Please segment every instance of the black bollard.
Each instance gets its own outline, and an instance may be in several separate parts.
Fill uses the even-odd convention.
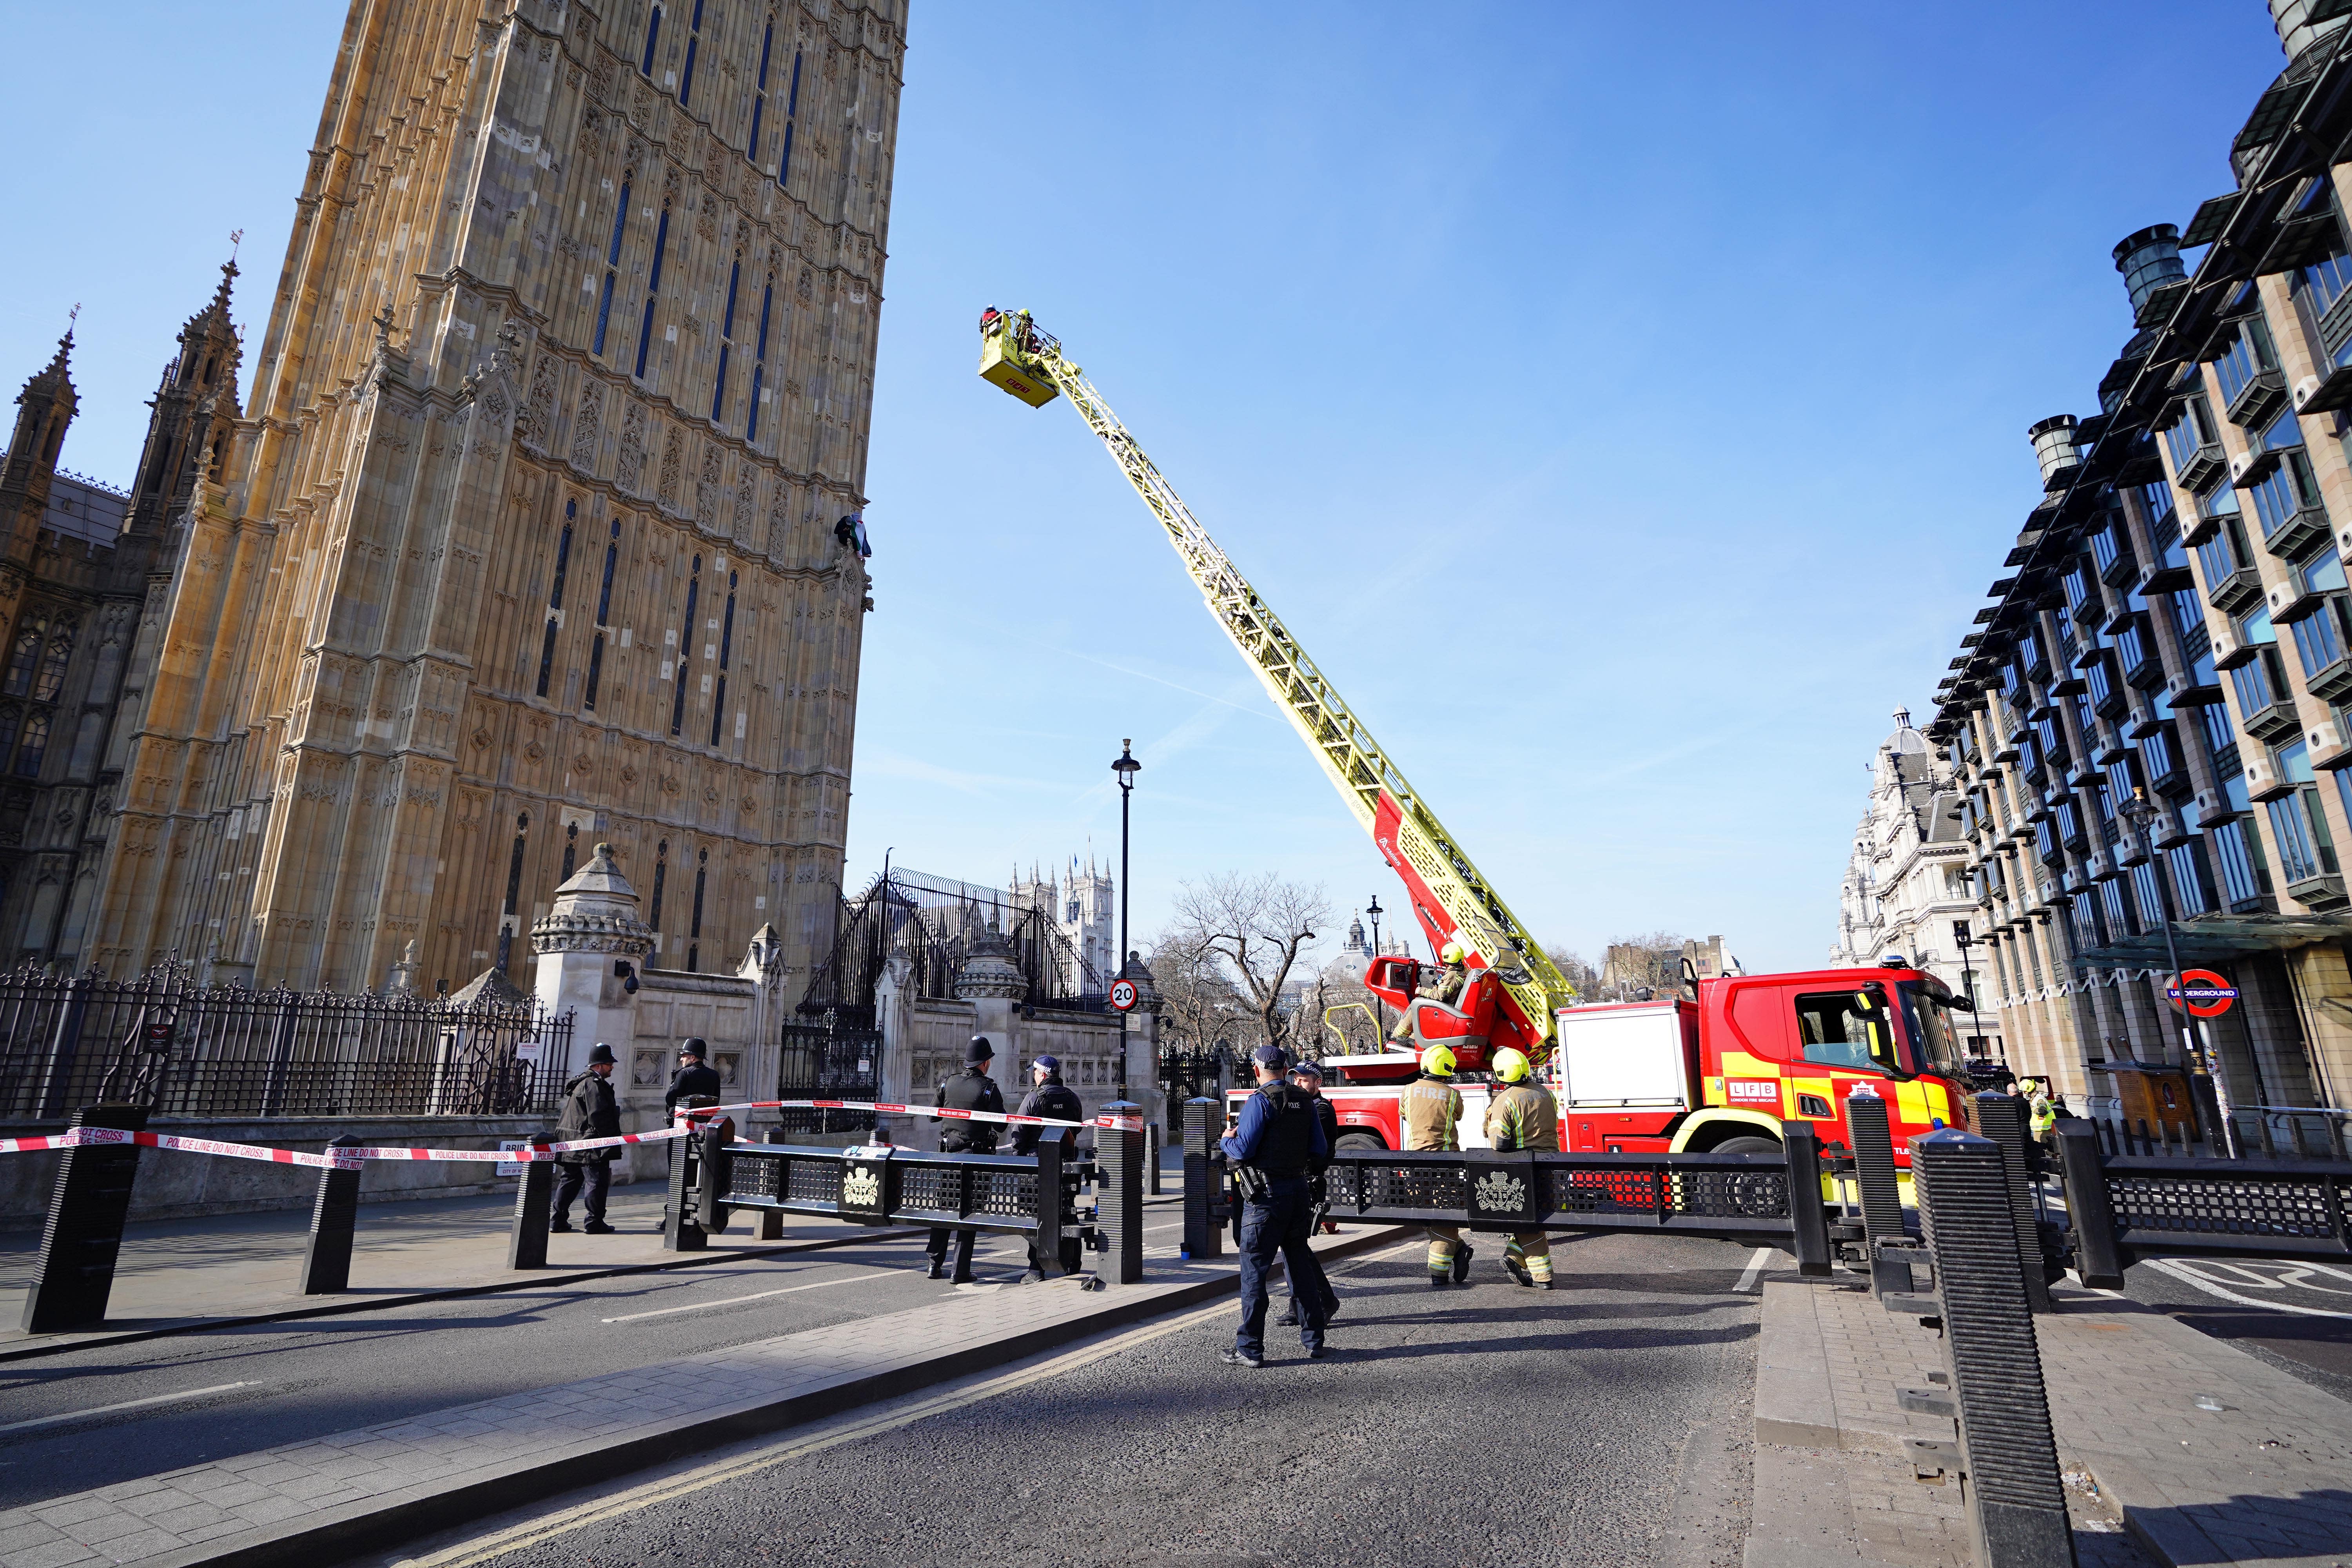
[[[1201,1096],[1186,1102],[1183,1154],[1184,1188],[1182,1244],[1184,1256],[1195,1262],[1221,1256],[1223,1226],[1217,1200],[1222,1162],[1217,1150],[1223,1129],[1222,1103]]]
[[[1802,1278],[1828,1278],[1834,1268],[1830,1246],[1826,1208],[1822,1188],[1822,1179],[1820,1141],[1810,1123],[1792,1123],[1785,1134],[1784,1150],[1789,1185],[1789,1207],[1792,1231],[1792,1247]]]
[[[1161,1196],[1162,1185],[1161,1160],[1162,1136],[1160,1125],[1155,1120],[1147,1126],[1146,1135],[1147,1144],[1144,1156],[1145,1191],[1150,1196]]]
[[[2038,1152],[2028,1134],[2028,1108],[2022,1099],[1988,1091],[1972,1097],[1975,1123],[1979,1131],[2000,1148],[2016,1234],[2017,1254],[2031,1310],[2041,1314],[2053,1310],[2041,1241],[2040,1223],[2032,1191],[2032,1173]]]
[[[697,1214],[703,1218],[706,1234],[724,1233],[728,1221],[727,1210],[720,1200],[727,1191],[730,1162],[727,1151],[732,1141],[732,1120],[720,1117],[699,1130],[692,1141],[699,1145],[697,1189]]]
[[[1144,1131],[1097,1127],[1096,1147],[1100,1173],[1097,1200],[1097,1223],[1106,1247],[1096,1276],[1107,1284],[1133,1284],[1143,1279],[1142,1213],[1143,1167],[1148,1155],[1148,1137]],[[1127,1101],[1114,1101],[1099,1107],[1099,1115],[1140,1118],[1143,1108]]]
[[[2100,1136],[2093,1124],[2062,1119],[2056,1128],[2066,1207],[2072,1226],[2074,1264],[2079,1283],[2089,1289],[2122,1290],[2125,1264],[2116,1241],[2112,1205],[2105,1181]]]
[[[1925,1237],[1936,1264],[1948,1369],[1958,1415],[1977,1562],[1985,1568],[2072,1568],[2075,1558],[2034,1327],[2018,1264],[2016,1232],[2001,1150],[1990,1139],[1948,1128],[1910,1139],[1912,1170]]]
[[[299,1292],[305,1295],[341,1293],[348,1289],[362,1166],[355,1162],[346,1166],[331,1166],[321,1170],[311,1224],[299,1282]],[[361,1140],[349,1134],[338,1137],[328,1145],[329,1151],[360,1145]]]
[[[94,1326],[104,1321],[136,1173],[140,1149],[129,1141],[120,1143],[78,1145],[64,1150],[47,1213],[35,1280],[26,1297],[21,1324],[26,1333],[51,1333]],[[100,1103],[74,1111],[68,1125],[136,1132],[145,1129],[149,1110],[143,1106]]]
[[[781,1241],[783,1237],[784,1214],[774,1209],[761,1209],[759,1238],[763,1241]],[[764,1141],[771,1144],[782,1144],[788,1141],[781,1126],[768,1129]]]
[[[1042,1137],[1036,1147],[1035,1209],[1036,1231],[1033,1263],[1049,1278],[1068,1273],[1063,1251],[1063,1188],[1062,1176],[1064,1147],[1057,1138]]]
[[[546,1266],[554,1180],[553,1162],[546,1156],[547,1146],[555,1141],[553,1132],[543,1131],[531,1134],[530,1152],[532,1157],[519,1177],[515,1214],[511,1222],[509,1268],[513,1269],[537,1268]]]
[[[1907,1295],[1916,1288],[1911,1259],[1902,1255],[1912,1248],[1904,1219],[1888,1112],[1885,1100],[1874,1093],[1854,1092],[1846,1100],[1847,1119],[1853,1140],[1856,1184],[1862,1205],[1873,1291],[1882,1299],[1891,1295]]]

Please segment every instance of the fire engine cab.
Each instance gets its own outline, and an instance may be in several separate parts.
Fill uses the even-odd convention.
[[[1563,1148],[1570,1152],[1779,1152],[1788,1122],[1810,1122],[1825,1146],[1850,1147],[1843,1102],[1862,1089],[1887,1104],[1899,1163],[1907,1165],[1906,1138],[1939,1125],[1968,1126],[1970,1082],[1950,1016],[1955,1001],[1942,981],[1913,969],[1867,968],[1697,980],[1696,997],[1559,1008],[1553,1049],[1541,1071],[1559,1101]],[[1422,966],[1411,959],[1383,955],[1368,967],[1366,984],[1411,1019],[1415,1037],[1454,1050],[1465,1110],[1458,1130],[1464,1148],[1485,1147],[1486,1047],[1496,1003],[1490,978],[1474,968],[1454,1007],[1414,994]],[[1378,1055],[1326,1057],[1326,1094],[1338,1112],[1342,1149],[1402,1149],[1399,1094],[1418,1071],[1417,1055],[1400,1047]]]

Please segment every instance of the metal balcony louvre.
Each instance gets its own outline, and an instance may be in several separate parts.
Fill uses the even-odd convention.
[[[2225,671],[2236,668],[2253,660],[2263,645],[2239,642],[2233,629],[2214,638],[2213,656],[2217,669]]]
[[[2315,910],[2328,911],[2344,907],[2352,900],[2347,894],[2345,878],[2337,874],[2322,874],[2287,884],[2286,892],[2289,897]]]
[[[2183,544],[2191,547],[2207,542],[2220,531],[2221,517],[2207,514],[2198,506],[2192,504],[2185,509],[2175,509]]]
[[[2259,574],[2251,566],[2242,566],[2210,586],[2208,597],[2212,606],[2225,614],[2233,614],[2263,599],[2263,591]]]
[[[2308,553],[2313,545],[2326,542],[2330,537],[2331,528],[2326,513],[2318,505],[2303,507],[2273,532],[2265,536],[2264,546],[2273,556],[2291,561]]]
[[[2258,372],[2246,382],[2224,410],[2225,417],[2231,423],[2249,429],[2260,428],[2285,404],[2286,393],[2284,373],[2276,367],[2269,367]]]
[[[2178,242],[2181,248],[2191,248],[2210,244],[2218,237],[2243,198],[2244,192],[2234,191],[2208,200],[2200,204]]]
[[[2313,674],[2306,683],[2307,689],[2314,697],[2331,705],[2352,698],[2352,654],[2347,654]],[[2352,760],[2352,749],[2345,749],[2341,754],[2347,760]],[[2342,765],[2338,763],[2325,765]],[[2315,761],[2315,766],[2323,765]]]
[[[2296,735],[2301,728],[2299,717],[2291,700],[2276,700],[2245,719],[2244,729],[2264,742],[2275,743]]]
[[[2162,731],[2162,722],[2151,706],[2136,703],[2130,706],[2125,720],[2124,733],[2133,741],[2145,740]]]
[[[2093,755],[2094,762],[2101,767],[2111,766],[2127,760],[2133,750],[2118,734],[2109,731],[2096,744]]]
[[[2298,398],[2295,405],[2299,415],[2317,416],[2337,411],[2352,404],[2352,363],[2335,367],[2308,384],[2310,389]],[[2346,299],[2352,299],[2352,289],[2338,300],[2339,306]]]
[[[2167,683],[2168,700],[2173,708],[2200,707],[2221,702],[2222,691],[2218,681],[2199,681],[2194,669],[2168,677]]]
[[[2193,586],[2193,579],[2185,560],[2177,563],[2159,559],[2148,567],[2139,579],[2136,590],[2144,596],[2158,593],[2167,593]]]
[[[2305,618],[2320,610],[2326,605],[2326,592],[2307,589],[2298,580],[2291,578],[2285,584],[2270,590],[2269,596],[2271,618],[2274,626],[2286,626]]]

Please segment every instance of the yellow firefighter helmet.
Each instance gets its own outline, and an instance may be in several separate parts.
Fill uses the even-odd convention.
[[[1456,1070],[1456,1060],[1454,1051],[1443,1045],[1430,1045],[1421,1053],[1420,1065],[1423,1071],[1434,1077],[1448,1078],[1454,1076]]]
[[[1496,1053],[1493,1059],[1493,1069],[1496,1077],[1504,1082],[1516,1083],[1527,1079],[1531,1072],[1531,1065],[1527,1056],[1516,1048],[1506,1047]]]
[[[1465,951],[1459,943],[1450,942],[1443,945],[1440,953],[1440,960],[1443,964],[1451,966],[1463,964],[1465,961]]]

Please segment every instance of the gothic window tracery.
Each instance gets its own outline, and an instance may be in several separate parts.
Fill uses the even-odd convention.
[[[663,6],[657,4],[651,7],[641,63],[641,73],[651,79],[663,13]]]
[[[727,386],[727,379],[740,279],[741,257],[739,249],[732,259],[720,326],[720,338],[710,417],[714,424],[723,420]]]
[[[685,613],[682,638],[679,644],[669,732],[673,736],[681,735],[688,685],[688,650],[695,637],[702,557],[697,553],[693,558]]]
[[[732,626],[735,618],[739,574],[730,572],[729,591],[719,647],[719,673],[717,677],[711,725],[710,744],[715,747],[720,743],[722,728],[726,710],[727,673],[730,664]]]
[[[751,380],[745,440],[748,445],[756,443],[764,384],[764,361],[767,353],[774,279],[772,272],[763,281],[759,326],[755,344],[755,363]]]
[[[571,550],[577,510],[577,500],[567,500],[565,508],[566,521],[561,533],[554,563],[548,614],[545,623],[536,684],[536,695],[545,699],[549,694]]]
[[[604,353],[611,310],[617,279],[617,265],[632,190],[634,171],[627,171],[623,175],[608,251],[607,266],[602,287],[592,353],[601,358]]]
[[[785,123],[777,168],[777,184],[782,188],[787,184],[796,121],[797,97],[801,78],[803,58],[802,52],[795,49],[785,113]]]
[[[689,29],[678,93],[680,107],[688,107],[693,83],[698,40],[705,0],[694,0],[689,24]]]
[[[668,202],[665,200],[658,221],[634,374],[640,380],[646,374],[666,252],[671,209]]]
[[[747,145],[747,156],[756,167],[760,163],[761,129],[768,87],[771,54],[773,38],[774,19],[772,14],[766,18],[756,79],[750,131]]]

